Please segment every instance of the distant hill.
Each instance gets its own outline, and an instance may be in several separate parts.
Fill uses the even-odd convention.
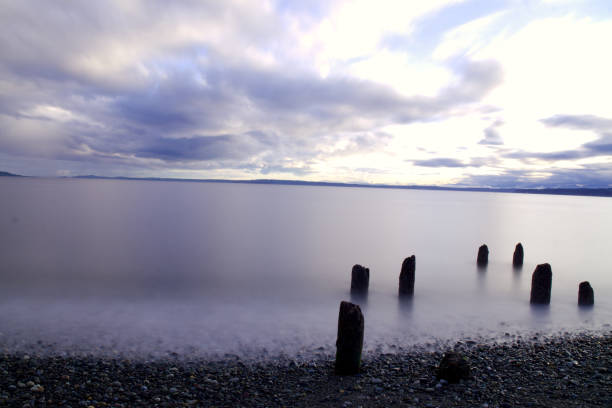
[[[0,177],[4,176],[5,177],[23,177],[23,176],[7,172],[1,171],[0,172]]]
[[[330,182],[318,181],[284,180],[262,179],[240,180],[216,179],[194,179],[142,177],[144,178],[119,176],[120,177],[112,177],[92,175],[81,175],[63,178],[103,180],[165,181],[172,182],[215,183],[250,184],[281,185],[308,186],[337,187],[370,188],[387,189],[399,189],[443,191],[487,192],[510,193],[533,194],[562,195],[587,196],[612,197],[612,188],[501,188],[479,187],[464,187],[451,185],[447,186],[396,185],[376,184]],[[26,177],[6,172],[0,171],[0,176],[21,177]]]
[[[263,179],[241,180],[213,179],[192,179],[170,178],[144,178],[122,177],[110,177],[90,175],[76,176],[72,178],[89,179],[132,180],[165,181],[174,182],[191,182],[222,183],[256,184],[277,185],[313,186],[334,187],[347,187],[368,188],[391,189],[429,190],[438,191],[457,191],[480,192],[516,193],[529,194],[568,195],[583,196],[589,196],[612,197],[612,188],[503,188],[475,187],[443,186],[398,185],[376,184],[349,183],[331,182],[318,182],[294,180],[281,180]]]

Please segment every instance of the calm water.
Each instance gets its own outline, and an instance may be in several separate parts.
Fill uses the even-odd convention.
[[[362,306],[366,320],[365,347],[369,351],[467,337],[501,338],[534,332],[548,333],[583,330],[609,330],[612,314],[612,201],[606,198],[486,193],[141,181],[15,179],[0,178],[0,350],[50,346],[53,352],[133,353],[146,356],[174,352],[190,356],[285,354],[292,356],[334,351],[339,301],[349,299],[351,265],[360,263],[371,268],[370,294]],[[554,272],[551,307],[537,310],[529,306],[530,278],[536,264],[549,261]],[[398,302],[397,285],[402,259],[415,253],[417,266],[414,300],[409,304]],[[578,282],[589,279],[595,291],[595,309],[581,310],[576,306]],[[520,241],[526,249],[523,270],[512,270],[511,259],[515,244]],[[475,267],[477,248],[484,242],[490,247],[489,266],[483,271]]]

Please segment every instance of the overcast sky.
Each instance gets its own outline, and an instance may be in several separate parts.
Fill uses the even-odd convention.
[[[43,176],[91,174],[102,175],[245,179],[266,178],[375,183],[512,187],[565,186],[612,186],[612,8],[609,1],[534,0],[312,1],[164,1],[94,1],[0,0],[0,170]]]

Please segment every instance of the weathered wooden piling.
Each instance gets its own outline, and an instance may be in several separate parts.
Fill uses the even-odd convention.
[[[523,247],[521,243],[519,242],[516,246],[513,255],[513,266],[517,267],[523,265],[524,253]]]
[[[579,284],[578,301],[578,306],[594,306],[594,293],[593,289],[588,281],[584,281]]]
[[[352,267],[351,282],[351,293],[353,294],[362,295],[367,293],[369,285],[369,269],[361,265],[357,264]]]
[[[547,263],[539,264],[534,271],[532,277],[532,281],[530,301],[531,304],[550,304],[552,280],[552,271],[551,266]]]
[[[477,265],[480,266],[486,266],[488,263],[488,258],[489,252],[488,248],[486,244],[484,244],[479,247],[477,258]]]
[[[360,369],[361,356],[363,344],[364,326],[364,319],[360,307],[357,305],[343,300],[340,305],[338,324],[338,331],[336,345],[337,349],[336,354],[335,369],[335,373],[339,375],[348,375],[357,374]]]
[[[399,278],[399,295],[413,295],[414,291],[415,273],[415,255],[405,258],[402,264],[401,270]]]

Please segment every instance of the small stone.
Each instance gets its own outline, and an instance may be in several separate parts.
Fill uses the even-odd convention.
[[[463,379],[468,379],[470,375],[470,368],[467,359],[460,354],[455,352],[447,352],[440,363],[437,376],[440,379],[446,380],[450,383],[457,383]]]
[[[35,392],[42,392],[44,391],[44,387],[39,384],[34,384],[30,389],[30,391]]]

